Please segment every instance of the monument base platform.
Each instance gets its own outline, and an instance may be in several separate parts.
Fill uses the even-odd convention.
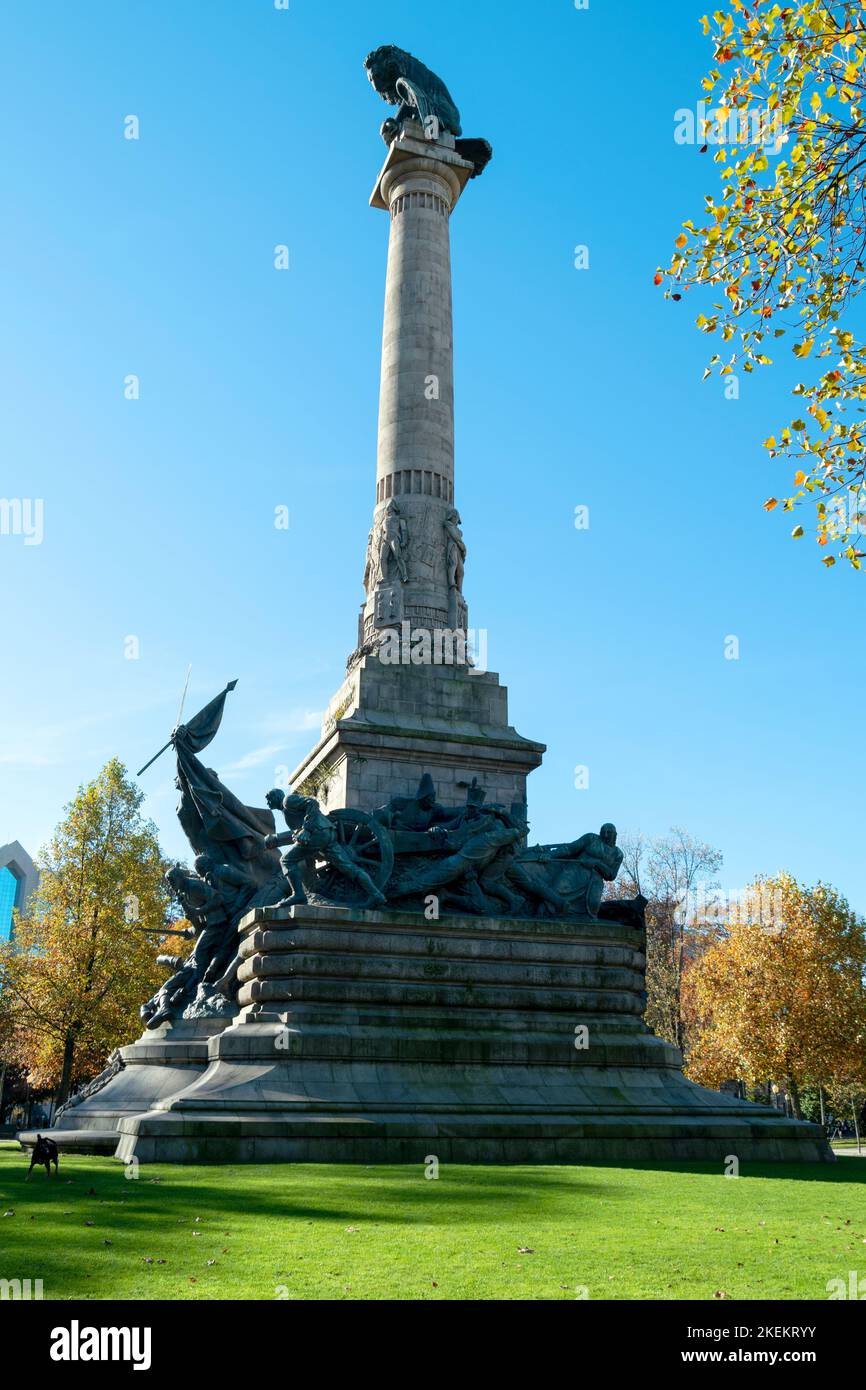
[[[124,1066],[93,1093],[65,1108],[54,1126],[38,1132],[53,1139],[61,1152],[94,1153],[113,1153],[118,1139],[117,1130],[122,1119],[139,1114],[186,1088],[208,1066],[208,1041],[226,1028],[227,1019],[168,1022],[153,1030],[148,1030],[135,1042],[119,1049]],[[22,1148],[32,1148],[38,1131],[22,1131],[16,1136]]]
[[[35,1145],[39,1136],[53,1138],[61,1154],[73,1154],[90,1155],[95,1154],[114,1155],[118,1142],[118,1132],[116,1128],[104,1129],[91,1128],[71,1129],[48,1128],[39,1130],[19,1131],[14,1136],[22,1149],[30,1152]]]
[[[433,923],[417,913],[305,907],[257,909],[242,921],[241,1014],[208,1045],[209,1065],[191,1084],[141,1113],[120,1118],[117,1158],[187,1163],[272,1161],[422,1164],[433,1155],[441,1162],[559,1164],[682,1160],[833,1161],[821,1128],[697,1086],[683,1077],[679,1051],[650,1034],[643,1022],[644,934],[635,927],[608,921],[515,920],[454,915]]]
[[[122,1122],[115,1157],[124,1161],[194,1163],[269,1163],[426,1164],[432,1156],[441,1163],[578,1165],[583,1164],[712,1161],[722,1170],[732,1157],[747,1163],[835,1161],[818,1126],[770,1118],[750,1124],[746,1117],[726,1121],[723,1116],[672,1114],[664,1121],[657,1115],[633,1113],[626,1119],[614,1116],[577,1118],[517,1117],[511,1112],[495,1115],[468,1114],[419,1117],[408,1112],[388,1119],[360,1113],[352,1117],[272,1115],[260,1118],[205,1114],[190,1122],[189,1117],[152,1115]]]

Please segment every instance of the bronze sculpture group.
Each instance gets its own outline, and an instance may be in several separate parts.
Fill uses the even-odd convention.
[[[308,903],[365,911],[399,908],[434,918],[461,913],[515,917],[598,918],[605,884],[614,880],[623,861],[613,824],[568,843],[528,846],[523,808],[487,802],[484,789],[473,779],[462,807],[441,805],[430,773],[423,774],[414,795],[396,796],[372,812],[347,807],[325,812],[315,798],[274,788],[266,794],[266,808],[246,807],[197,756],[218,729],[226,691],[188,724],[177,727],[170,740],[177,754],[178,817],[194,852],[193,871],[177,863],[166,872],[167,884],[196,938],[189,955],[159,957],[171,974],[141,1012],[147,1027],[154,1028],[170,1019],[215,1016],[231,1011],[237,989],[239,921],[255,907],[285,908]],[[274,815],[283,817],[287,829],[278,832]]]

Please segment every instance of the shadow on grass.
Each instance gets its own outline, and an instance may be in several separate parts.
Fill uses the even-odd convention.
[[[338,1223],[364,1215],[379,1222],[401,1223],[427,1220],[431,1195],[447,1196],[448,1213],[438,1208],[437,1220],[462,1221],[461,1208],[473,1208],[473,1219],[494,1223],[519,1202],[599,1197],[628,1199],[633,1191],[628,1183],[615,1185],[582,1178],[583,1169],[530,1167],[493,1169],[443,1164],[438,1181],[425,1180],[423,1165],[287,1165],[140,1167],[138,1179],[128,1181],[123,1168],[109,1159],[80,1156],[68,1158],[59,1178],[38,1173],[25,1182],[27,1164],[10,1171],[9,1163],[0,1164],[0,1200],[22,1211],[62,1211],[74,1204],[87,1204],[89,1218],[104,1210],[122,1217],[125,1226],[152,1221],[157,1215],[186,1210],[217,1217],[226,1225],[232,1215],[293,1221],[316,1220]]]
[[[740,1178],[778,1179],[826,1183],[847,1183],[866,1184],[866,1163],[859,1165],[840,1160],[833,1162],[799,1163],[741,1161],[739,1169]],[[693,1175],[724,1175],[724,1162],[696,1161],[677,1163],[669,1161],[635,1160],[627,1162],[620,1159],[609,1163],[600,1162],[592,1166],[598,1169],[613,1169],[638,1173],[647,1172]]]
[[[570,1231],[569,1239],[593,1242],[595,1229],[634,1221],[641,1230],[649,1212],[657,1218],[677,1214],[677,1190],[696,1230],[716,1220],[717,1184],[678,1184],[677,1178],[724,1178],[722,1163],[614,1163],[580,1167],[442,1165],[438,1182],[425,1180],[423,1165],[304,1165],[141,1167],[138,1180],[128,1180],[122,1166],[105,1157],[77,1156],[61,1159],[60,1180],[38,1173],[25,1183],[28,1157],[0,1150],[0,1277],[42,1277],[48,1297],[113,1297],[112,1287],[149,1290],[120,1296],[164,1297],[162,1275],[150,1262],[165,1259],[168,1279],[205,1278],[201,1267],[225,1242],[239,1261],[254,1259],[263,1273],[295,1251],[338,1265],[350,1257],[337,1250],[342,1229],[362,1223],[402,1240],[399,1229],[438,1227],[459,1243],[470,1228],[508,1229],[529,1219]],[[741,1176],[747,1178],[859,1185],[866,1180],[853,1165],[742,1164]],[[784,1191],[779,1191],[780,1213],[797,1205]],[[760,1187],[747,1201],[750,1211],[763,1200]],[[241,1269],[241,1285],[251,1277]]]
[[[423,1166],[339,1167],[319,1165],[272,1165],[265,1167],[142,1168],[138,1180],[127,1180],[122,1167],[106,1158],[78,1156],[61,1163],[61,1177],[25,1182],[26,1168],[0,1161],[0,1277],[40,1277],[49,1297],[104,1297],[113,1279],[149,1278],[147,1261],[165,1257],[173,1272],[198,1270],[197,1259],[225,1243],[247,1253],[277,1234],[289,1249],[319,1244],[355,1224],[402,1229],[436,1227],[458,1232],[463,1228],[507,1226],[526,1213],[550,1221],[561,1218],[586,1222],[600,1198],[634,1202],[633,1185],[581,1179],[580,1170],[443,1168],[439,1181],[425,1180]],[[15,1215],[1,1217],[7,1206]]]

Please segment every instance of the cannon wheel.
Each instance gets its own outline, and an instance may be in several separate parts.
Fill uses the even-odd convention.
[[[393,841],[389,830],[365,812],[350,808],[341,808],[327,814],[337,828],[338,842],[370,877],[378,889],[383,889],[391,875],[394,859]],[[362,889],[345,878],[339,868],[319,857],[305,867],[304,884],[306,891],[339,901],[360,902],[365,898]]]

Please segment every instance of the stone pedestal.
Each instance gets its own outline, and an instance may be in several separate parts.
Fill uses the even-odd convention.
[[[223,1031],[228,1020],[222,1019],[169,1022],[154,1030],[145,1032],[136,1042],[120,1049],[124,1065],[104,1086],[86,1099],[65,1109],[50,1133],[60,1150],[114,1153],[118,1139],[117,1131],[121,1120],[140,1113],[182,1091],[208,1066],[208,1041]],[[17,1136],[23,1147],[30,1147],[35,1140],[36,1132],[24,1131]]]
[[[386,666],[374,653],[356,662],[327,710],[318,743],[292,773],[292,789],[317,796],[326,811],[349,805],[367,810],[384,803],[392,796],[414,794],[423,771],[431,772],[441,803],[459,805],[465,802],[465,789],[474,777],[487,789],[487,799],[509,807],[526,802],[526,776],[540,764],[545,745],[522,737],[508,724],[507,693],[494,672],[475,673],[465,667]]]
[[[218,1162],[286,1161],[423,1163],[429,1155],[453,1162],[550,1163],[706,1159],[722,1165],[732,1153],[742,1160],[814,1160],[832,1157],[821,1129],[695,1085],[683,1078],[678,1050],[654,1037],[643,1024],[644,944],[641,931],[615,923],[451,917],[437,924],[418,914],[297,907],[256,910],[243,923],[242,1011],[235,1022],[209,1044],[209,1066],[191,1085],[141,1115],[120,1120],[117,1158],[145,1161]]]

